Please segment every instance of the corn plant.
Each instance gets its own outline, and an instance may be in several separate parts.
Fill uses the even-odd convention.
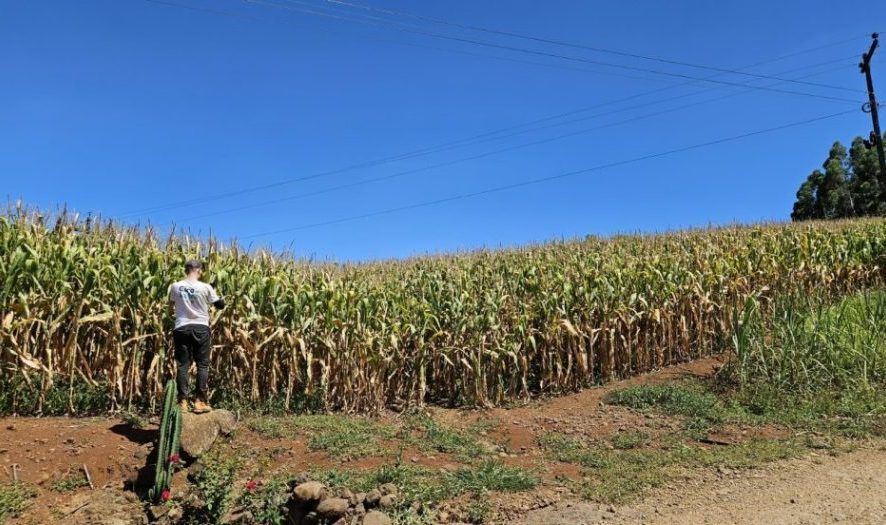
[[[350,265],[304,263],[290,256],[176,234],[161,239],[156,232],[62,212],[50,215],[15,207],[0,220],[0,411],[10,413],[81,412],[96,406],[94,392],[100,392],[106,410],[152,407],[161,399],[163,382],[173,373],[171,315],[166,296],[168,283],[181,278],[184,260],[195,256],[207,262],[207,279],[226,297],[229,307],[213,317],[212,390],[213,402],[294,410],[309,400],[323,410],[370,411],[402,403],[490,406],[540,395],[562,393],[714,353],[729,346],[733,326],[750,299],[757,305],[757,315],[770,315],[774,299],[791,293],[827,298],[882,285],[886,276],[886,222],[876,219],[716,228],[643,236],[594,237],[513,249]]]

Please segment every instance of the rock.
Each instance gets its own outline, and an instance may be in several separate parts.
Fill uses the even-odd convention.
[[[296,486],[293,492],[293,497],[301,506],[309,505],[313,505],[319,502],[325,498],[327,494],[327,489],[322,483],[314,481],[309,481]]]
[[[307,472],[301,472],[293,479],[295,486],[308,482],[309,480],[310,482],[310,474]]]
[[[255,523],[255,519],[250,511],[243,509],[238,509],[227,513],[219,522],[220,525],[251,525]]]
[[[381,498],[381,492],[377,489],[373,489],[367,493],[364,499],[364,505],[368,508],[373,508],[377,506]]]
[[[392,483],[385,483],[379,487],[379,492],[380,490],[382,496],[388,495],[392,495],[397,496],[399,493],[397,486]]]
[[[354,506],[359,502],[356,497],[352,491],[348,489],[344,489],[341,493],[341,497],[349,501],[348,502],[349,506]]]
[[[236,427],[236,417],[231,411],[219,409],[205,414],[184,413],[182,417],[181,450],[190,456],[196,458],[207,452],[220,435],[230,435]]]
[[[108,489],[99,489],[99,490],[83,492],[72,497],[66,506],[58,509],[65,514],[64,524],[69,525],[142,525],[148,522],[142,507],[138,502],[132,503],[121,491]],[[163,510],[164,517],[173,506]]]
[[[168,511],[166,515],[172,522],[176,523],[182,518],[183,514],[183,510],[178,506],[174,506]]]
[[[333,521],[344,516],[348,509],[349,505],[348,500],[343,498],[325,498],[318,504],[316,511],[319,516],[329,521]]]
[[[203,471],[205,467],[202,463],[198,461],[189,466],[187,470],[187,478],[191,483],[195,483],[198,478]]]
[[[381,497],[378,504],[379,508],[384,509],[389,509],[396,504],[397,498],[395,495],[388,494]]]
[[[363,525],[392,525],[392,520],[385,514],[381,512],[377,511],[369,511],[363,519]]]
[[[151,452],[151,448],[144,446],[139,446],[134,453],[134,459],[143,460],[147,459]]]
[[[331,525],[347,525],[348,523],[346,519],[347,518],[341,517],[343,518],[340,518]]]

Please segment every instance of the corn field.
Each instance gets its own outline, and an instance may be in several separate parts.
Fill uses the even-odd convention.
[[[883,284],[886,274],[886,220],[866,220],[792,225],[776,224],[553,243],[517,249],[357,265],[310,264],[261,252],[249,253],[236,246],[172,236],[163,240],[150,231],[60,213],[50,218],[18,207],[0,218],[0,411],[11,413],[75,413],[153,407],[173,369],[171,332],[173,320],[167,298],[167,285],[182,277],[184,260],[197,256],[208,264],[205,279],[215,285],[229,305],[214,317],[211,386],[215,403],[297,410],[307,398],[324,410],[365,411],[416,403],[486,406],[568,391],[722,351],[747,299],[794,293],[835,296]]]

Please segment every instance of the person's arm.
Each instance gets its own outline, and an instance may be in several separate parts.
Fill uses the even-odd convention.
[[[173,292],[174,285],[170,285],[168,288],[168,300],[170,303],[174,303],[174,299]]]
[[[225,305],[224,299],[217,294],[215,290],[211,285],[207,285],[209,290],[210,295],[209,302],[215,307],[220,310],[224,309]]]

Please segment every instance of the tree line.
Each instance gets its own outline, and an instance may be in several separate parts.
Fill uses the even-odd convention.
[[[815,169],[799,187],[791,216],[793,221],[871,216],[886,216],[886,204],[881,195],[881,186],[878,178],[879,167],[876,149],[871,142],[860,137],[856,137],[848,150],[838,141],[832,145],[827,159],[823,164],[821,169]]]

